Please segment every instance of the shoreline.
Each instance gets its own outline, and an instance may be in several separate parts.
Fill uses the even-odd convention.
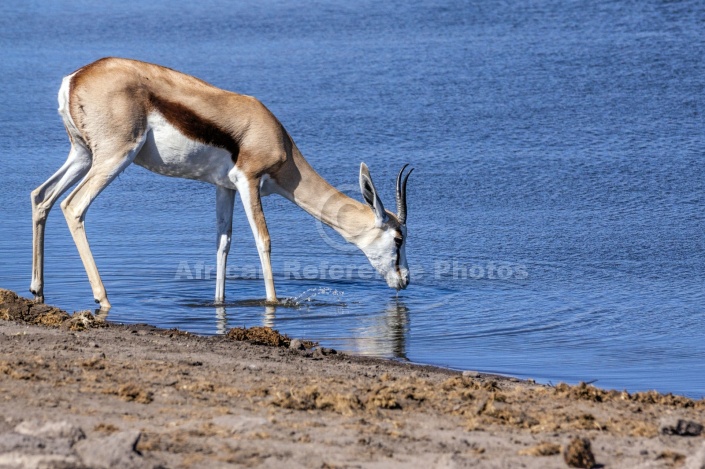
[[[0,467],[66,467],[276,467],[286,464],[293,467],[566,467],[576,437],[589,440],[596,464],[606,467],[679,467],[705,457],[705,401],[654,392],[632,393],[604,390],[588,385],[547,385],[517,378],[341,353],[324,347],[304,348],[300,342],[286,343],[270,329],[257,332],[280,346],[260,345],[223,336],[203,336],[150,326],[102,323],[87,311],[70,315],[60,309],[36,304],[4,289],[0,294],[0,356]]]

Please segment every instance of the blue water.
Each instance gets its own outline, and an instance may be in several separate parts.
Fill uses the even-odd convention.
[[[108,319],[121,322],[143,322],[213,335],[233,326],[270,324],[285,333],[356,353],[535,378],[543,382],[595,380],[598,386],[636,391],[654,388],[699,398],[705,395],[705,3],[698,1],[370,2],[224,1],[8,1],[0,2],[0,286],[28,294],[31,270],[31,213],[28,194],[62,164],[70,147],[55,107],[61,77],[104,55],[125,56],[162,64],[200,77],[220,87],[256,96],[278,116],[311,164],[332,183],[356,196],[358,163],[366,161],[387,205],[393,206],[394,176],[404,162],[417,168],[409,181],[409,256],[413,283],[398,296],[379,279],[369,278],[366,258],[294,205],[273,195],[264,202],[273,242],[273,264],[279,296],[293,299],[288,307],[266,310],[255,245],[238,201],[225,309],[213,307],[215,248],[214,189],[206,184],[161,177],[132,166],[93,203],[86,222],[88,236],[113,306]],[[70,310],[93,308],[92,292],[58,205],[48,219],[46,245],[46,301]]]

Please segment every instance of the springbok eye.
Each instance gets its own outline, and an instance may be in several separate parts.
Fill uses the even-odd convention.
[[[397,248],[401,248],[401,247],[403,243],[403,238],[395,237],[394,240],[395,244]]]

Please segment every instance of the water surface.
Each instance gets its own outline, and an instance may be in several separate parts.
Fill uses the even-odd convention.
[[[285,2],[165,1],[112,3],[13,0],[0,4],[0,286],[27,293],[31,271],[31,220],[29,193],[62,164],[69,145],[56,110],[56,94],[63,75],[106,54],[160,63],[198,76],[218,86],[258,97],[280,118],[308,160],[328,181],[356,196],[358,163],[366,161],[387,205],[393,206],[394,176],[406,161],[416,168],[409,184],[409,254],[413,285],[398,294],[370,274],[363,254],[345,248],[341,239],[292,204],[273,195],[264,202],[273,243],[273,264],[279,296],[296,299],[293,306],[266,310],[256,250],[241,207],[236,208],[226,308],[213,307],[215,252],[214,189],[203,183],[165,178],[132,166],[97,199],[87,215],[87,234],[113,306],[108,319],[217,334],[232,326],[271,325],[290,336],[312,338],[325,345],[364,354],[555,381],[594,381],[602,387],[675,392],[697,397],[705,396],[705,189],[703,162],[705,143],[705,6],[698,1],[528,2]],[[93,308],[91,289],[58,206],[46,225],[46,301],[70,310]]]

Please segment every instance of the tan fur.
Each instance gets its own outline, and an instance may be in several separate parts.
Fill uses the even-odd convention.
[[[219,89],[201,80],[165,67],[128,59],[104,58],[77,70],[71,77],[68,90],[68,113],[62,113],[72,144],[72,151],[66,164],[32,194],[34,229],[33,279],[31,289],[39,300],[43,300],[43,263],[44,229],[47,214],[56,199],[79,179],[84,178],[61,205],[90,281],[96,301],[106,310],[110,305],[85,235],[84,218],[89,205],[107,185],[135,159],[145,141],[149,116],[156,111],[184,136],[207,145],[227,150],[235,167],[246,180],[237,189],[247,190],[249,203],[245,208],[255,237],[263,266],[268,301],[276,301],[270,262],[270,239],[260,201],[260,183],[265,175],[275,182],[275,191],[293,201],[315,217],[330,225],[349,241],[365,245],[376,219],[369,207],[346,196],[331,186],[310,167],[278,119],[255,98]],[[226,225],[223,230],[228,239],[223,245],[229,247],[229,232]],[[397,220],[390,213],[391,224]]]
[[[93,152],[99,150],[98,144],[92,141],[96,135],[104,135],[108,131],[116,146],[130,146],[143,134],[149,112],[154,109],[160,112],[170,123],[193,139],[229,150],[235,149],[247,156],[239,162],[238,154],[232,154],[233,160],[238,160],[238,167],[248,175],[260,176],[283,162],[286,156],[284,129],[271,112],[255,98],[219,89],[201,80],[165,67],[127,59],[105,58],[78,70],[72,77],[70,92],[71,116]]]

